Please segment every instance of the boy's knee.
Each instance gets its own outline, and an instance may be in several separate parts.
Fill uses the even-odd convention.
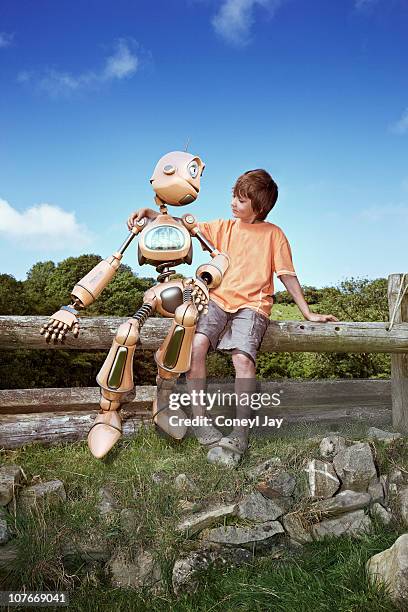
[[[201,355],[206,356],[209,348],[210,342],[207,336],[198,332],[194,337],[192,345],[192,357]]]
[[[209,340],[205,335],[201,334],[196,334],[193,339],[192,348],[190,370],[186,374],[187,379],[201,378],[203,375],[203,367],[205,371],[205,365],[206,357],[209,347]]]
[[[253,360],[247,355],[241,352],[237,352],[232,354],[232,360],[236,371],[249,370],[253,370],[255,367]]]

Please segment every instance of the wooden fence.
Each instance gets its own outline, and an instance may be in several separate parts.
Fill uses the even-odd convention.
[[[321,324],[304,321],[271,321],[260,350],[270,352],[365,352],[392,353],[391,380],[343,380],[301,381],[281,380],[270,384],[284,394],[282,413],[286,422],[335,422],[356,420],[376,424],[392,423],[394,429],[408,434],[408,294],[399,299],[408,284],[408,279],[402,274],[391,274],[388,281],[388,296],[390,315],[394,313],[394,323],[391,330],[388,322],[345,322]],[[13,448],[35,441],[46,443],[84,439],[99,407],[99,388],[84,388],[0,390],[0,447]],[[60,345],[47,344],[38,331],[49,317],[23,316],[0,316],[0,349],[25,348],[51,350],[59,349]],[[81,318],[81,331],[78,340],[68,336],[63,350],[108,350],[118,327],[127,318]],[[143,421],[150,418],[150,410],[156,387],[137,386],[122,409],[124,420],[124,435],[136,432]],[[161,345],[172,322],[168,319],[151,318],[147,320],[142,330],[138,350],[135,354],[135,367],[143,349],[155,350]]]

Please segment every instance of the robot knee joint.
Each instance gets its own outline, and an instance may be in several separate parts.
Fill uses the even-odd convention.
[[[136,322],[126,322],[121,324],[116,333],[115,339],[118,344],[122,346],[132,346],[136,345],[139,337],[139,333],[138,326]]]

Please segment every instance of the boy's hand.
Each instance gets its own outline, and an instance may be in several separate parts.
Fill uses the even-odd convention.
[[[155,219],[159,214],[159,213],[154,210],[147,208],[141,208],[136,211],[132,212],[127,221],[127,226],[130,231],[136,222],[143,218],[147,218],[151,220]]]
[[[312,322],[320,322],[324,323],[329,322],[336,322],[340,320],[333,315],[319,314],[310,312],[309,314],[305,316],[305,319]]]

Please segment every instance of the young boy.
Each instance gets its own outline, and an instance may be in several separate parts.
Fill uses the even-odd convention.
[[[236,416],[238,420],[247,419],[252,408],[240,400],[242,393],[246,396],[255,390],[255,365],[256,355],[268,325],[273,301],[273,272],[277,275],[297,304],[305,319],[316,322],[338,321],[333,315],[316,314],[311,312],[306,302],[293,265],[290,246],[284,233],[279,227],[264,220],[277,202],[278,188],[269,173],[262,169],[249,170],[238,178],[233,189],[233,198],[231,204],[233,220],[220,220],[198,223],[199,229],[218,250],[229,255],[230,265],[219,287],[210,291],[208,314],[200,316],[193,341],[191,367],[186,376],[190,389],[200,390],[204,388],[206,377],[206,357],[209,347],[231,353],[236,376],[235,389],[238,398]],[[193,428],[200,444],[210,448],[207,457],[210,462],[236,465],[247,449],[249,428],[244,425],[236,426],[226,438],[214,426]],[[155,218],[158,213],[150,209],[141,209],[131,214],[128,220],[129,229],[142,217]],[[192,405],[193,417],[205,415],[205,406]]]

